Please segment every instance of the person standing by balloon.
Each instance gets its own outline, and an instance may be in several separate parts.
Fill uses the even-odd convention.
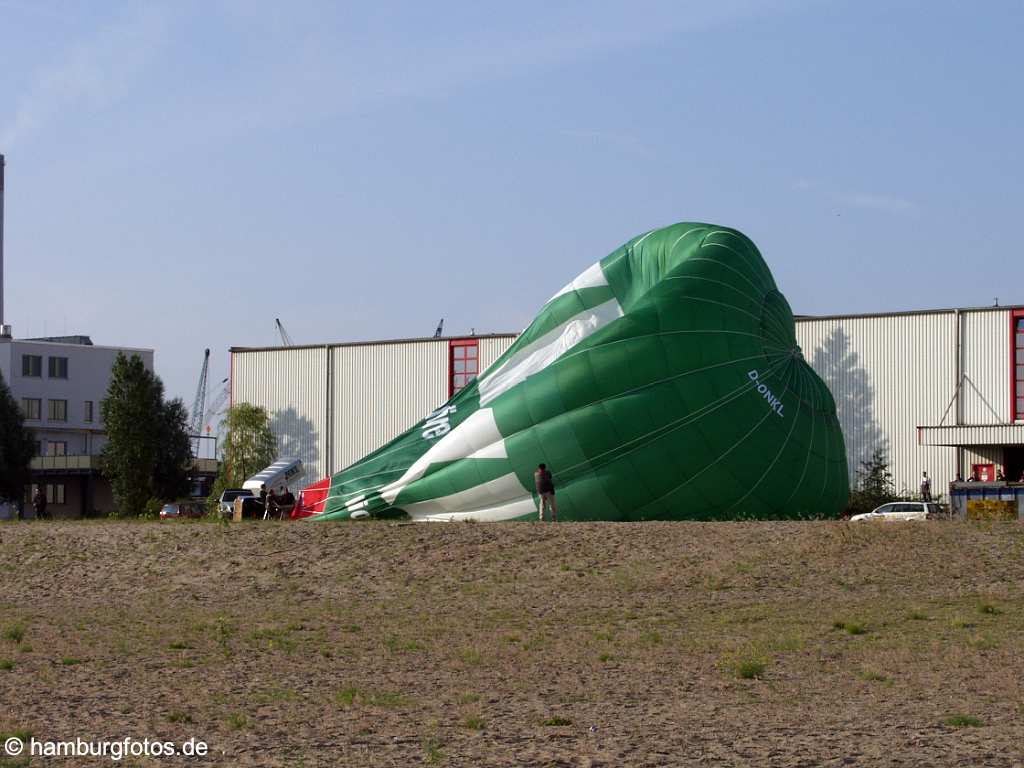
[[[544,522],[545,508],[550,509],[551,517],[552,522],[557,522],[557,517],[555,499],[555,492],[552,473],[547,468],[545,464],[541,462],[534,474],[535,484],[536,491],[539,497],[538,503],[539,515],[539,521]]]

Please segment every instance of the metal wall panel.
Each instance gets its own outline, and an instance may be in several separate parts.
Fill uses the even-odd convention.
[[[954,448],[918,446],[917,425],[937,425],[953,394],[955,377],[955,319],[953,313],[940,312],[929,314],[797,320],[797,338],[806,359],[825,381],[833,394],[846,443],[852,485],[861,462],[869,458],[875,448],[886,449],[896,488],[917,491],[922,471],[929,471],[935,489],[944,489],[956,474],[956,453]]]
[[[509,336],[480,338],[478,351],[480,362],[480,371],[482,373],[502,354],[510,347],[515,340],[516,336],[510,335]]]
[[[1011,421],[1010,404],[1011,355],[1010,350],[1010,310],[993,311],[962,311],[963,365],[964,381],[961,391],[961,404],[962,424],[984,424],[1007,423]]]
[[[973,425],[933,427],[921,430],[921,443],[927,445],[948,445],[971,446],[996,445],[1024,445],[1024,424],[1005,423],[996,425]]]
[[[993,464],[997,466],[997,471],[1002,468],[1004,461],[1004,451],[1002,446],[993,446],[979,446],[964,448],[963,453],[964,461],[964,465],[960,470],[964,479],[970,476],[971,469],[974,464]]]
[[[327,351],[326,347],[304,347],[292,349],[232,351],[232,403],[248,402],[266,409],[271,421],[271,427],[278,439],[279,457],[297,457],[303,461],[305,473],[300,485],[304,486],[323,477],[327,463],[324,449],[327,444],[326,436]]]
[[[339,471],[397,436],[448,400],[448,339],[358,345],[340,345],[332,348],[332,392],[333,400],[331,473]],[[489,365],[514,342],[514,336],[479,337],[479,354],[482,368]]]
[[[422,341],[344,346],[332,348],[332,395],[334,404],[332,422],[332,461],[329,471],[337,472],[384,444],[423,418],[448,399],[448,339]]]

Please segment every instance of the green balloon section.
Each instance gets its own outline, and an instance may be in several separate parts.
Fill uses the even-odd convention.
[[[537,517],[533,472],[543,462],[554,474],[558,521],[720,520],[836,517],[846,503],[849,490],[844,442],[830,391],[804,359],[796,340],[793,314],[754,243],[737,230],[702,223],[680,223],[636,237],[587,270],[551,299],[515,343],[471,384],[396,439],[332,477],[320,520],[405,513],[417,520],[531,520]]]

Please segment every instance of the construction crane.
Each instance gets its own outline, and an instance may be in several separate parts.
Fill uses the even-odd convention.
[[[222,414],[226,403],[230,395],[230,387],[227,386],[228,378],[224,378],[221,383],[223,386],[220,392],[212,399],[207,411],[207,417],[206,424],[208,432],[213,427],[220,426],[214,423]]]
[[[275,318],[275,324],[282,341],[283,346],[289,347],[295,345],[292,339],[285,329],[279,318]]]
[[[210,351],[207,347],[204,352],[204,357],[196,393],[191,410],[188,431],[190,438],[195,438],[193,454],[198,456],[199,444],[198,437],[204,423],[205,408],[207,392],[208,367]]]
[[[434,334],[434,338],[438,338],[442,336],[443,330],[444,319],[443,317],[440,319]]]

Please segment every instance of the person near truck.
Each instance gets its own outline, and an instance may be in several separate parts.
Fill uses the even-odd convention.
[[[926,471],[922,473],[922,480],[920,484],[920,491],[923,502],[932,502],[931,489],[931,480]]]
[[[286,514],[290,515],[294,508],[295,504],[295,497],[290,491],[286,485],[282,487],[283,493],[279,495],[280,514],[279,518],[283,520]]]
[[[266,505],[266,510],[264,519],[274,519],[279,512],[279,506],[280,498],[273,488],[271,488],[267,496]]]

